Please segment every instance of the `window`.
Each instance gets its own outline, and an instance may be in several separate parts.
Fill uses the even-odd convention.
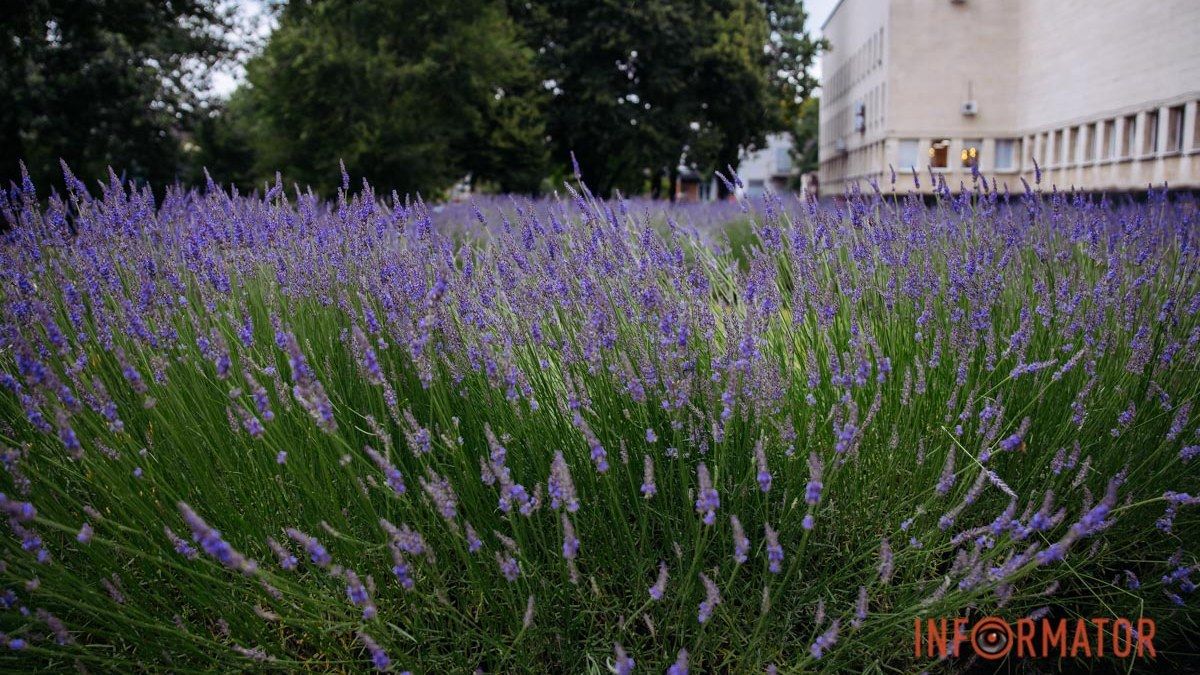
[[[782,174],[786,174],[790,173],[792,169],[790,152],[789,148],[783,147],[775,149],[775,155],[776,173]]]
[[[1184,106],[1177,106],[1168,109],[1167,126],[1167,133],[1165,151],[1170,153],[1179,152],[1182,148]]]
[[[1080,137],[1080,141],[1083,145],[1084,163],[1091,163],[1095,160],[1096,137],[1092,131],[1097,127],[1094,125],[1086,125],[1081,127],[1079,131]]]
[[[1131,158],[1134,153],[1134,145],[1136,137],[1136,116],[1131,115],[1124,118],[1123,133],[1123,141],[1121,149],[1121,158]]]
[[[1200,149],[1200,105],[1195,105],[1193,112],[1193,130],[1192,149]]]
[[[1060,163],[1064,166],[1074,165],[1076,161],[1076,149],[1077,131],[1075,127],[1068,128],[1063,131],[1063,152]]]
[[[1115,120],[1107,120],[1101,123],[1100,139],[1101,145],[1101,159],[1108,160],[1115,158],[1116,154],[1116,143]]]
[[[918,165],[919,140],[915,139],[902,139],[899,141],[897,169],[903,171],[915,169]]]
[[[963,149],[961,150],[960,157],[962,168],[970,168],[974,166],[978,166],[982,145],[982,140],[978,139],[966,139],[963,143]]]
[[[1142,155],[1154,155],[1158,148],[1158,129],[1159,115],[1157,110],[1146,113],[1145,120],[1146,127],[1143,140]]]
[[[1046,141],[1043,145],[1043,149],[1044,159],[1043,166],[1047,167],[1055,165],[1056,155],[1060,154],[1062,150],[1058,147],[1059,139],[1057,131],[1051,131],[1047,133]]]
[[[930,158],[929,163],[929,167],[937,169],[943,169],[948,168],[948,151],[950,143],[950,139],[935,139],[931,144],[928,153]]]
[[[1019,155],[1018,150],[1019,139],[997,139],[995,143],[995,158],[994,162],[996,171],[1008,171],[1016,169],[1016,159]]]

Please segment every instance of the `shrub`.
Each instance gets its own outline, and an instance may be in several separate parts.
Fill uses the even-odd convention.
[[[1116,205],[1056,194],[943,193],[935,206],[862,194],[827,207],[771,197],[728,218],[752,223],[733,252],[716,230],[688,225],[689,210],[593,199],[582,186],[561,200],[495,205],[453,225],[422,203],[378,200],[369,187],[329,202],[276,185],[260,197],[172,190],[157,205],[151,193],[111,182],[95,197],[68,174],[68,194],[40,209],[28,184],[0,204],[10,226],[0,255],[3,482],[3,638],[5,667],[149,668],[470,671],[727,670],[913,668],[939,664],[912,656],[913,618],[932,616],[1149,616],[1159,620],[1158,644],[1187,645],[1198,533],[1195,399],[1200,299],[1195,200],[1154,194],[1148,203]]]

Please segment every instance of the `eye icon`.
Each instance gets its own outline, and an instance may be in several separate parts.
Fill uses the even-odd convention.
[[[977,654],[984,659],[993,660],[1005,657],[1010,652],[1013,635],[1007,622],[997,617],[987,617],[974,624],[971,633],[971,642]]]

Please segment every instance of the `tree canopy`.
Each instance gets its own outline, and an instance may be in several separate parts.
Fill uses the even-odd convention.
[[[327,0],[320,2],[292,2],[286,6],[263,54],[249,63],[247,99],[241,112],[252,117],[251,141],[256,152],[254,164],[260,176],[279,169],[287,179],[329,190],[339,181],[338,162],[343,160],[351,171],[363,172],[382,188],[429,194],[439,192],[466,174],[495,182],[504,190],[535,190],[545,158],[538,86],[531,68],[532,52],[518,41],[515,29],[502,4],[494,0],[460,0],[450,3],[437,0]]]
[[[738,163],[739,153],[762,145],[768,132],[794,130],[801,106],[816,84],[808,71],[821,44],[805,33],[803,2],[792,0],[293,0],[276,8],[277,27],[261,52],[247,64],[247,81],[219,108],[202,105],[204,69],[232,55],[230,15],[223,0],[32,0],[0,22],[0,79],[13,103],[0,109],[0,138],[8,178],[23,157],[38,181],[57,176],[60,156],[82,176],[101,176],[108,165],[156,183],[200,180],[203,166],[218,180],[256,188],[280,170],[286,180],[330,192],[340,180],[339,160],[383,189],[435,198],[466,177],[475,189],[532,193],[552,186],[571,171],[571,152],[595,191],[663,194],[683,165],[702,174]]]
[[[181,148],[195,113],[200,109],[206,75],[213,66],[232,55],[230,9],[218,0],[28,0],[7,5],[0,23],[0,88],[6,99],[0,107],[0,180],[16,178],[19,161],[24,161],[35,181],[44,184],[61,178],[60,159],[67,161],[80,176],[101,177],[110,165],[130,177],[167,183],[179,176],[183,160]]]

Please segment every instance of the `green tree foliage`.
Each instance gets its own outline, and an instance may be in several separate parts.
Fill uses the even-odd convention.
[[[249,63],[246,98],[229,111],[228,130],[216,130],[208,140],[217,141],[218,149],[201,151],[227,157],[218,147],[221,140],[247,139],[256,151],[253,173],[261,180],[279,169],[287,179],[328,191],[339,182],[338,161],[365,174],[381,189],[436,196],[466,174],[506,191],[530,191],[538,188],[545,159],[541,106],[543,94],[531,68],[532,52],[520,42],[503,5],[493,0],[410,0],[405,2],[330,0],[288,3],[263,54]]]
[[[617,0],[511,0],[510,8],[538,53],[538,66],[552,94],[546,118],[555,160],[562,162],[574,151],[591,186],[605,195],[614,189],[633,191],[660,185],[662,176],[673,180],[681,156],[702,173],[737,163],[739,153],[762,144],[768,132],[788,129],[801,101],[816,84],[807,71],[821,44],[802,31],[806,15],[801,2],[776,0],[656,0],[634,3]]]
[[[818,155],[819,129],[819,97],[813,97],[805,100],[801,105],[793,127],[793,134],[794,144],[792,152],[792,160],[799,174],[815,171],[819,165]]]
[[[18,176],[18,162],[23,160],[39,186],[61,181],[60,159],[67,161],[79,176],[102,177],[110,165],[130,178],[166,183],[180,175],[181,142],[202,102],[195,92],[202,90],[207,70],[234,52],[228,40],[229,8],[218,0],[26,0],[6,4],[0,20],[0,87],[5,101],[0,106],[0,180],[5,184]]]

